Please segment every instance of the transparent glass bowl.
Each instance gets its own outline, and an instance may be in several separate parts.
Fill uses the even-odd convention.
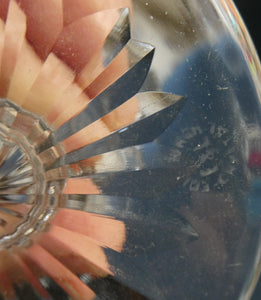
[[[0,0],[0,299],[188,299],[250,299],[260,272],[261,169],[260,92],[260,65],[254,48],[242,21],[233,3],[228,0],[146,0]]]

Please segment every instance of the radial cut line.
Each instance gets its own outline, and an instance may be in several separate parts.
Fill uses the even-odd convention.
[[[121,14],[119,19],[106,39],[105,42],[103,49],[103,55],[104,65],[107,66],[113,59],[123,48],[125,45],[130,39],[131,38],[130,33],[129,9],[130,8],[123,8],[125,9],[121,9]]]
[[[141,207],[142,200],[137,198],[102,195],[69,195],[66,204],[66,208],[84,211],[99,215],[103,215],[106,217],[110,216],[119,220],[128,220],[138,222],[144,224],[148,224],[149,227],[159,227],[163,223],[162,228],[167,227],[172,227],[173,234],[196,238],[200,236],[194,227],[181,215],[177,212],[169,214],[167,213],[160,214],[160,213],[155,214],[155,206],[151,210],[146,206]]]
[[[71,164],[91,157],[118,149],[147,143],[152,141],[158,137],[171,123],[182,108],[185,102],[185,97],[168,94],[164,95],[169,100],[162,103],[161,110],[155,109],[149,110],[142,115],[139,120],[126,127],[119,130],[100,140],[67,154],[58,160],[56,162],[52,167],[57,167],[66,164]]]
[[[136,171],[127,171],[97,174],[86,176],[83,180],[90,180],[95,184],[97,189],[102,190],[103,195],[120,196],[147,199],[151,200],[156,198],[163,197],[166,193],[170,193],[174,188],[180,185],[180,180],[182,181],[190,177],[193,172],[195,172],[195,168],[191,167],[184,170],[184,166],[180,165],[173,165],[172,167],[152,168],[144,169]],[[72,194],[80,193],[80,190],[72,190]],[[92,194],[89,192],[88,196]]]
[[[140,52],[141,57],[140,61],[120,78],[103,92],[91,101],[85,109],[79,114],[61,126],[56,132],[57,141],[60,142],[87,126],[106,115],[135,95],[141,87],[146,77],[150,67],[154,53],[154,49],[151,45],[147,44],[141,43],[143,51]]]
[[[32,201],[32,197],[34,200],[34,196],[33,196],[22,194],[16,195],[18,194],[9,195],[11,194],[1,194],[0,197],[0,205],[3,204],[16,204],[27,203]]]
[[[142,163],[142,168],[145,168],[141,161],[140,156],[143,150],[141,145],[134,147],[125,147],[127,148],[117,150],[102,154],[97,156],[97,161],[100,161],[96,163],[94,168],[90,168],[84,167],[81,171],[81,177],[90,175],[95,174],[117,172],[125,170],[132,171],[137,170],[137,166],[140,170]],[[61,168],[51,169],[47,171],[48,179],[55,180],[61,177],[62,172]],[[79,172],[74,172],[71,168],[70,178],[79,177]],[[85,160],[86,165],[88,165],[88,161]],[[126,161],[125,157],[128,157],[128,161]],[[89,164],[91,166],[91,160]],[[121,160],[122,156],[124,159]],[[117,163],[114,161],[117,160]],[[67,179],[67,173],[66,176]]]
[[[5,175],[9,173],[15,169],[19,166],[19,162],[22,160],[24,155],[18,147],[15,152],[10,155],[9,156],[5,162],[1,165],[0,170],[0,178],[4,177]]]
[[[18,175],[11,176],[6,177],[6,179],[1,179],[0,187],[10,185],[14,185],[18,183],[16,182],[21,182],[21,181],[25,182],[25,179],[28,179],[28,177],[32,177],[33,176],[33,172],[32,169],[28,169],[30,170],[20,173],[19,171]]]
[[[23,215],[22,214],[11,209],[6,208],[4,207],[0,207],[0,211],[4,212],[5,213],[13,216],[17,218],[23,218]]]

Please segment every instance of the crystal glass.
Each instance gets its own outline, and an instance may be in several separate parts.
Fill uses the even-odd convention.
[[[244,25],[232,1],[228,0],[0,0],[0,299],[83,299],[250,299],[260,272],[261,168],[260,66],[255,50]]]

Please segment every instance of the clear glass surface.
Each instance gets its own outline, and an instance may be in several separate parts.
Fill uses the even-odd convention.
[[[179,299],[250,299],[260,272],[261,171],[260,64],[249,35],[233,3],[229,0],[43,0],[0,0],[0,299]]]

